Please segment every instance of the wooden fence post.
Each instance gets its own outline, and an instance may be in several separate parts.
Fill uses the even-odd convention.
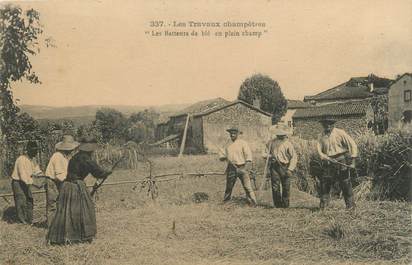
[[[45,211],[46,217],[46,222],[48,228],[50,224],[49,221],[49,203],[48,199],[49,195],[49,189],[48,180],[46,179],[44,186],[45,191],[46,203]]]
[[[179,155],[178,157],[182,157],[184,151],[187,135],[188,126],[190,117],[190,116],[188,113],[186,121],[183,135]]]

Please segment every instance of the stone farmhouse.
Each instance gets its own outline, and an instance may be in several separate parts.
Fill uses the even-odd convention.
[[[305,102],[298,100],[287,100],[287,110],[284,116],[283,116],[278,124],[279,125],[283,127],[287,127],[291,129],[289,130],[293,130],[293,120],[292,118],[296,110],[306,108],[314,106],[313,105],[307,102]]]
[[[358,101],[338,103],[334,103],[302,109],[298,109],[293,116],[294,131],[294,135],[306,139],[316,139],[321,134],[323,130],[319,121],[324,118],[332,118],[337,120],[336,127],[344,129],[349,133],[353,135],[362,134],[368,131],[370,125],[373,120],[373,110],[369,102],[364,100],[365,101]]]
[[[388,113],[389,127],[397,127],[402,116],[402,113],[406,110],[412,110],[412,73],[405,73],[397,78],[390,86],[388,97]]]
[[[333,103],[340,103],[344,102],[364,100],[372,97],[375,95],[387,94],[388,92],[389,86],[393,80],[376,76],[372,74],[366,77],[354,77],[349,80],[334,87],[312,96],[304,96],[304,102],[308,102],[314,105],[323,105]]]
[[[178,113],[169,117],[168,121],[158,125],[156,132],[157,142],[153,145],[161,145],[176,148],[180,146],[186,129],[185,153],[215,153],[219,152],[219,148],[223,148],[230,140],[226,129],[232,126],[238,126],[242,132],[241,137],[247,140],[252,150],[261,150],[269,137],[269,129],[271,125],[271,114],[263,111],[257,107],[240,100],[230,102],[218,97],[217,99],[202,101],[192,105]]]

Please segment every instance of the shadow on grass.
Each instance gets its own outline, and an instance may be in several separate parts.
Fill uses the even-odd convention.
[[[7,208],[3,212],[2,217],[2,221],[3,221],[9,224],[18,223],[20,223],[17,218],[16,209],[14,206],[11,206]],[[35,227],[39,228],[43,228],[47,229],[48,226],[46,221],[41,221],[43,222],[38,222],[31,224]]]
[[[38,228],[47,229],[48,227],[47,221],[40,221],[42,222],[38,222],[31,224],[35,227]]]
[[[319,212],[321,209],[317,206],[293,206],[288,208],[291,208],[289,209],[304,210],[310,210],[312,212]]]
[[[229,204],[241,206],[250,206],[250,204],[248,200],[246,198],[242,197],[237,197],[233,196],[230,200],[226,202],[222,202],[223,206],[225,204]]]
[[[7,209],[3,211],[2,220],[3,221],[9,224],[15,223],[19,222],[17,221],[16,208],[13,206],[11,206],[7,208]]]

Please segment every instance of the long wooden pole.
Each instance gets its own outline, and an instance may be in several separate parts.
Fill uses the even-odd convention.
[[[267,173],[269,164],[269,160],[271,155],[272,144],[273,142],[271,141],[267,155],[267,156],[264,169],[263,178],[262,182],[259,188],[259,191],[261,191],[267,180]]]
[[[190,115],[188,113],[187,117],[184,130],[183,134],[182,141],[180,148],[180,151],[178,157],[182,157],[184,151],[187,135],[188,126],[189,122]]]

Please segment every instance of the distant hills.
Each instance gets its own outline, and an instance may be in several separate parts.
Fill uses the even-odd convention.
[[[83,124],[92,122],[94,120],[96,111],[103,108],[110,108],[115,109],[121,112],[127,116],[137,112],[142,111],[146,109],[152,109],[161,114],[161,117],[166,117],[183,109],[189,106],[191,104],[166,104],[168,105],[150,106],[139,106],[117,105],[92,105],[82,106],[62,107],[58,107],[34,105],[22,105],[18,107],[22,110],[20,111],[26,112],[36,119],[41,120],[72,120],[76,124]]]

